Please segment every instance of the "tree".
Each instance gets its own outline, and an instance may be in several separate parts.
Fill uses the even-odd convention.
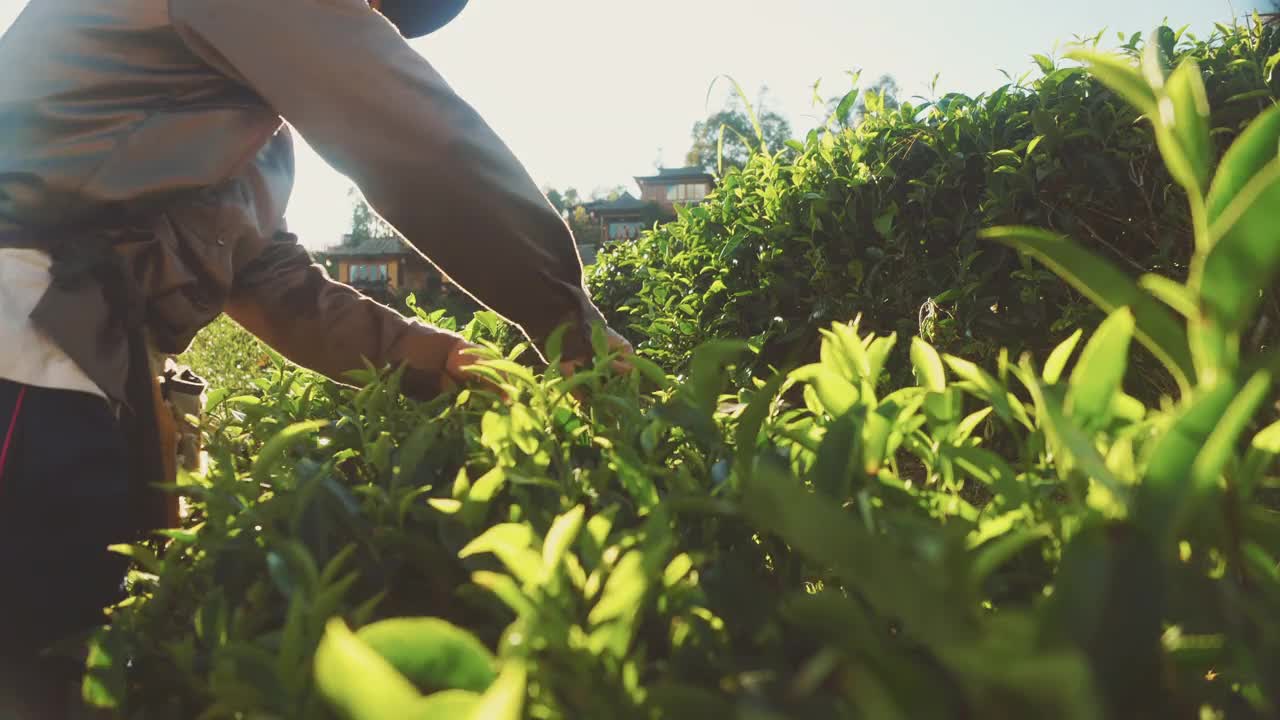
[[[626,187],[621,185],[613,186],[601,186],[592,190],[591,197],[591,201],[611,201],[615,200],[628,191]]]
[[[584,202],[578,190],[572,187],[562,191],[549,187],[543,189],[544,194],[568,225],[578,244],[594,244],[599,241],[601,232],[600,224],[591,218],[584,206]],[[624,190],[620,187],[611,189],[598,189],[592,193],[592,199],[602,199],[602,195],[608,197],[603,199],[614,199]]]
[[[374,212],[367,202],[356,188],[352,187],[348,192],[348,197],[353,200],[352,224],[349,242],[354,244],[377,237],[384,237],[396,235],[393,227]]]
[[[718,171],[720,157],[720,140],[723,127],[723,165],[726,170],[730,167],[743,167],[755,151],[759,149],[760,143],[750,117],[741,98],[733,94],[722,109],[695,124],[692,131],[693,144],[686,157],[687,165],[702,167],[712,172]],[[777,153],[786,147],[786,142],[792,138],[790,123],[784,116],[767,108],[765,97],[767,90],[761,90],[761,101],[756,103],[756,109],[764,141],[764,149],[771,153]]]
[[[845,109],[843,116],[836,117],[845,97],[834,97],[827,101],[826,108],[827,114],[838,126],[853,127],[860,123],[867,113],[869,99],[873,105],[877,105],[882,101],[884,110],[895,110],[901,106],[899,84],[891,75],[885,74],[857,95],[856,102]]]

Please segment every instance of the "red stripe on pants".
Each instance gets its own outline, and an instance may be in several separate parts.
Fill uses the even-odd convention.
[[[9,453],[15,429],[18,422],[26,391],[25,386],[19,390],[6,434],[2,446],[0,446],[0,481],[3,479]],[[4,485],[0,482],[0,491]]]

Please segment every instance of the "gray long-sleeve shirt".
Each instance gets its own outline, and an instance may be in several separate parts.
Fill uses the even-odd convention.
[[[571,233],[515,157],[489,127],[365,0],[40,0],[30,4],[0,41],[0,233],[14,227],[37,233],[73,226],[128,223],[150,230],[155,241],[121,248],[155,307],[156,335],[178,347],[223,309],[295,361],[336,378],[368,359],[376,364],[409,361],[424,392],[434,386],[457,337],[409,321],[326,277],[284,229],[283,217],[294,175],[288,121],[326,160],[356,183],[372,206],[416,248],[482,303],[514,322],[539,344],[560,324],[570,324],[565,353],[586,353],[588,325],[601,319],[583,288],[581,264]],[[84,307],[98,296],[52,290],[32,316],[52,333],[107,394],[119,396],[122,354],[100,331],[101,312]]]

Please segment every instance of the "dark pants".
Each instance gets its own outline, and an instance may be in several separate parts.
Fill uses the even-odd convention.
[[[126,442],[105,400],[83,393],[29,387],[0,379],[0,553],[0,718],[60,719],[79,679],[83,662],[43,652],[52,645],[73,642],[104,622],[103,609],[121,599],[127,560],[105,549],[109,544],[130,541]]]

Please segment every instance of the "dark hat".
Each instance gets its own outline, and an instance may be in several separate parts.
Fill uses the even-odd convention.
[[[403,36],[410,39],[424,36],[436,31],[454,19],[465,7],[467,0],[381,0],[380,12],[399,29]]]

